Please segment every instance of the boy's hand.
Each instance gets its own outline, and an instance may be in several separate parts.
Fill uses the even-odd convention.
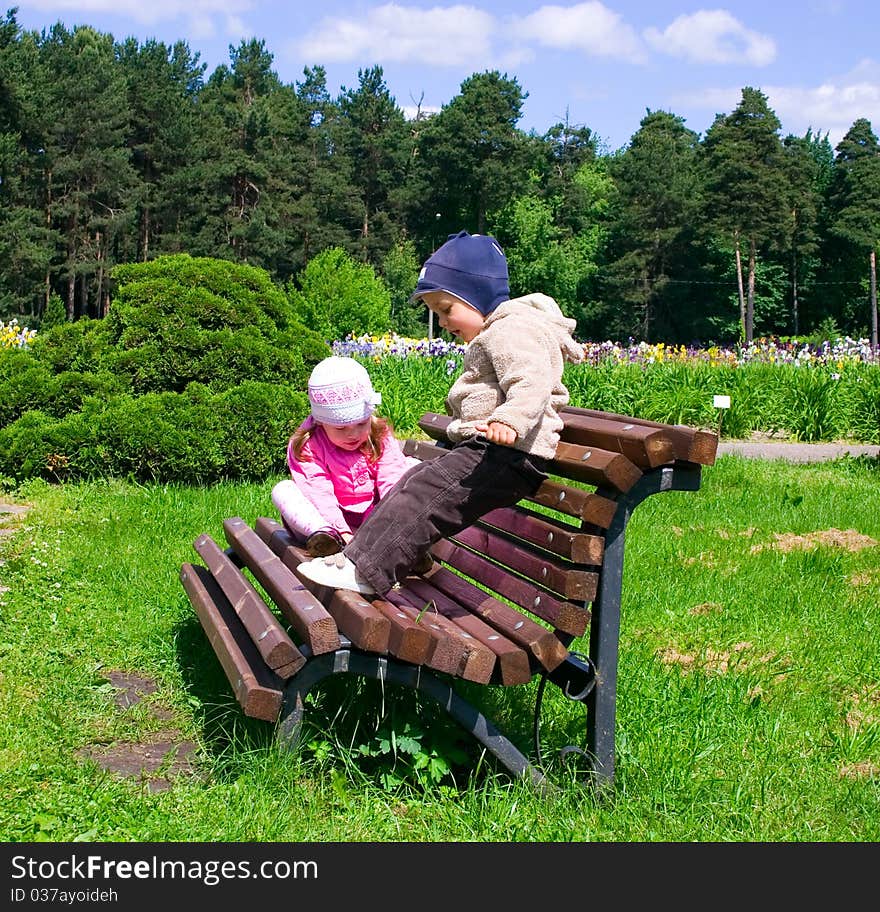
[[[510,446],[515,443],[517,436],[516,432],[512,428],[505,424],[498,422],[491,422],[487,424],[476,424],[475,428],[486,436],[489,441],[498,444]]]

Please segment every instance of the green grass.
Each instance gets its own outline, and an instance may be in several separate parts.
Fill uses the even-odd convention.
[[[602,802],[554,759],[554,748],[583,741],[582,711],[548,686],[542,719],[542,746],[560,790],[544,798],[499,772],[441,714],[412,709],[415,697],[336,678],[318,693],[305,748],[298,757],[278,752],[269,725],[244,718],[177,578],[181,562],[198,560],[191,542],[205,531],[223,545],[222,519],[271,515],[270,485],[225,484],[207,489],[103,483],[51,486],[35,482],[18,492],[33,507],[0,543],[0,683],[0,839],[70,841],[878,841],[880,834],[880,472],[876,460],[846,459],[826,464],[792,465],[723,457],[705,471],[702,491],[654,496],[636,511],[628,532],[619,682],[616,789]],[[196,770],[155,794],[142,781],[114,777],[80,754],[84,748],[157,738],[170,730],[198,745]],[[467,694],[528,748],[533,686],[510,689],[467,688]],[[159,690],[125,711],[116,706],[106,676],[113,669],[155,679]],[[451,771],[434,784],[394,760],[390,740],[402,751],[405,737],[417,744],[418,755],[447,761]]]

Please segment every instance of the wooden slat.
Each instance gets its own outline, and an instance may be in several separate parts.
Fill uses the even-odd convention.
[[[267,667],[228,599],[210,574],[205,568],[185,562],[180,569],[180,579],[207,637],[232,687],[234,695],[247,716],[274,723],[279,715],[283,699],[281,679]]]
[[[464,607],[425,580],[415,577],[405,579],[403,588],[414,594],[417,599],[426,603],[431,602],[441,614],[495,653],[498,682],[504,685],[513,685],[526,682],[532,678],[532,671],[528,654],[526,650],[509,640]]]
[[[673,462],[675,458],[675,449],[669,431],[665,428],[657,428],[638,423],[578,414],[564,413],[565,424],[559,436],[562,441],[621,453],[630,461],[641,469],[648,469]]]
[[[514,541],[477,526],[471,526],[450,537],[450,539],[514,570],[564,598],[591,602],[595,597],[598,584],[598,573],[562,566],[559,562],[551,560],[549,555],[538,555],[521,541]]]
[[[527,499],[544,506],[550,507],[568,515],[579,517],[585,522],[607,530],[610,526],[617,510],[617,503],[612,499],[590,491],[580,490],[553,480],[549,480],[542,483],[536,492]]]
[[[545,515],[532,511],[520,505],[516,507],[501,508],[488,512],[479,521],[479,525],[496,528],[576,563],[594,566],[601,566],[604,554],[604,537],[582,532],[578,528]]]
[[[568,443],[560,440],[556,449],[556,455],[549,465],[552,472],[599,487],[609,486],[623,493],[629,491],[642,476],[641,470],[622,454],[594,447],[585,447],[578,444]]]
[[[429,667],[469,681],[485,684],[491,680],[496,660],[495,654],[471,635],[437,611],[436,606],[429,600],[424,600],[407,587],[405,580],[400,587],[389,592],[388,600],[411,617],[414,622],[426,628],[434,639],[434,647],[425,663]]]
[[[346,590],[331,590],[312,581],[296,576],[297,584],[306,588],[311,595],[319,600],[334,619],[339,629],[356,647],[365,651],[383,654],[388,652],[392,626],[389,620],[359,593]],[[301,561],[309,558],[304,549],[298,546],[282,524],[262,516],[256,521],[254,529],[256,534],[288,568],[294,571]]]
[[[303,581],[318,598],[322,600],[340,624],[340,628],[354,645],[363,650],[391,655],[414,664],[423,664],[427,659],[434,644],[428,631],[414,623],[410,617],[385,600],[377,598],[369,601],[359,593],[346,590],[334,590],[306,579]],[[277,540],[281,541],[288,540],[284,551],[285,559],[300,561],[310,559],[305,549],[293,543],[283,526]]]
[[[693,428],[685,425],[671,425],[640,418],[571,406],[565,406],[559,411],[563,419],[569,414],[641,424],[648,427],[665,429],[674,447],[675,458],[708,466],[713,465],[716,459],[718,443],[718,434],[709,430]]]
[[[389,638],[388,653],[402,660],[415,664],[425,664],[435,648],[434,638],[425,626],[414,620],[410,614],[401,610],[400,607],[384,599],[377,599],[372,602],[373,606],[387,618],[391,626],[391,634]]]
[[[530,581],[518,578],[484,558],[446,539],[442,539],[431,546],[433,555],[495,592],[546,621],[559,630],[574,636],[581,636],[585,632],[590,619],[590,611],[586,608],[567,601],[560,601]]]
[[[579,518],[586,522],[601,528],[608,528],[613,520],[617,507],[616,502],[610,498],[548,479],[527,499],[546,507],[552,508],[566,515]],[[445,448],[429,442],[408,439],[404,441],[404,454],[423,460],[435,458],[445,452]]]
[[[318,655],[334,651],[340,647],[339,635],[336,623],[318,599],[308,591],[294,574],[256,533],[240,517],[231,517],[223,522],[224,534],[228,542],[275,603],[300,638],[308,644],[313,654]]]
[[[231,560],[208,535],[202,535],[195,541],[194,546],[230,602],[266,664],[282,678],[291,677],[305,664],[305,658],[295,645],[279,621],[249,582]]]
[[[608,486],[625,493],[638,481],[642,474],[640,469],[619,452],[612,452],[596,447],[583,447],[579,445],[559,441],[554,459],[549,461],[548,470],[552,473],[599,486]],[[418,422],[420,428],[436,440],[447,440],[446,430],[452,418],[434,413],[426,413]]]
[[[427,581],[512,641],[526,649],[542,667],[549,671],[557,667],[568,654],[568,650],[554,633],[521,613],[511,606],[488,594],[472,583],[443,567],[436,565],[434,570],[424,577]]]

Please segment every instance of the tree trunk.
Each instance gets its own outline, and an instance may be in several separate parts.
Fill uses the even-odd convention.
[[[748,293],[746,305],[746,344],[749,345],[753,342],[754,326],[754,302],[755,280],[756,255],[754,239],[750,239],[749,253],[748,282]]]
[[[741,335],[745,340],[746,334],[745,306],[742,273],[741,253],[739,242],[739,232],[735,232],[735,249],[736,271],[738,292],[741,330]]]
[[[48,171],[46,177],[47,196],[46,201],[46,224],[47,232],[51,231],[52,213],[52,199],[51,184],[52,172]],[[51,294],[51,267],[47,266],[45,275],[44,290],[43,314],[47,313]]]
[[[871,345],[876,352],[878,348],[878,309],[877,290],[876,267],[876,252],[873,247],[870,252],[870,295],[871,317]]]
[[[796,337],[799,333],[799,313],[798,290],[797,261],[797,253],[793,250],[792,257],[792,307],[793,333]]]
[[[140,238],[140,261],[147,262],[149,253],[150,239],[150,211],[149,207],[145,207],[141,213]]]
[[[68,322],[73,322],[75,318],[75,273],[73,269],[72,260],[71,267],[68,279],[68,283],[66,309],[66,313]]]
[[[104,282],[104,273],[105,253],[101,231],[97,231],[95,239],[96,240],[97,258],[97,269],[95,277],[96,288],[95,292],[94,311],[95,318],[102,316],[102,309]]]

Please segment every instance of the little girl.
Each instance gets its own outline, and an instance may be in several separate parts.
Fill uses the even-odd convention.
[[[291,478],[275,485],[270,496],[288,531],[303,542],[311,556],[324,556],[340,551],[376,504],[417,460],[405,456],[387,421],[372,414],[382,397],[373,390],[369,374],[355,359],[332,356],[318,363],[311,373],[307,392],[312,412],[291,437],[286,451]]]

